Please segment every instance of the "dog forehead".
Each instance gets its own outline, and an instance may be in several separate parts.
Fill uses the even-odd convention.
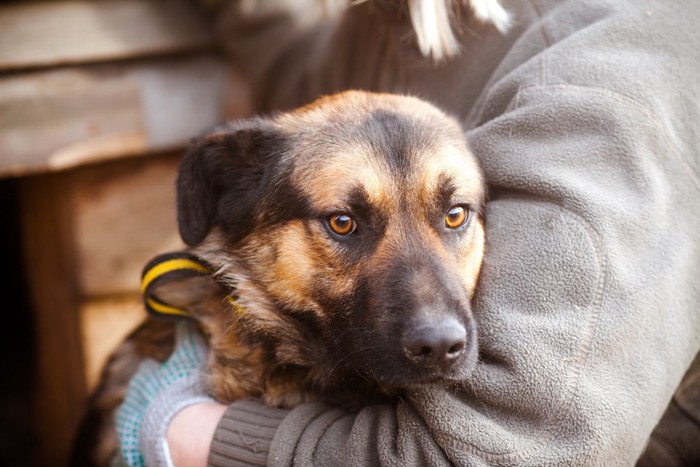
[[[305,196],[317,210],[333,210],[341,208],[339,201],[359,193],[369,204],[394,210],[399,199],[404,200],[413,193],[429,202],[441,183],[448,177],[459,190],[479,192],[481,180],[476,161],[467,148],[463,131],[457,122],[427,102],[411,97],[368,93],[353,91],[325,98],[297,111],[281,115],[278,122],[289,139],[284,164],[291,168],[292,182]]]
[[[443,146],[438,152],[423,156],[419,169],[414,172],[413,186],[420,187],[422,197],[427,200],[433,198],[435,194],[447,188],[459,202],[465,202],[474,206],[479,206],[483,202],[484,190],[482,173],[476,158],[465,144]]]
[[[348,209],[352,198],[361,198],[367,203],[374,206],[390,209],[396,196],[399,185],[395,174],[386,162],[372,153],[358,147],[352,148],[348,147],[329,155],[321,161],[317,159],[304,162],[296,165],[294,181],[299,190],[305,193],[307,198],[318,211],[332,211],[340,209]]]

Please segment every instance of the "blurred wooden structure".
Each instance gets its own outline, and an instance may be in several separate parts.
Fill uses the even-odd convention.
[[[36,401],[37,427],[42,465],[64,465],[85,397],[94,384],[106,356],[143,315],[138,292],[140,269],[154,254],[182,247],[175,224],[174,185],[175,171],[184,147],[192,136],[220,120],[248,115],[245,90],[217,53],[206,21],[193,2],[182,0],[88,0],[82,1],[22,1],[0,5],[0,178],[17,178],[20,192],[25,269],[35,315],[38,359]]]

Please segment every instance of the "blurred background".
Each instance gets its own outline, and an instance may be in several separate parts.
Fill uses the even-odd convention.
[[[5,269],[2,284],[4,322],[0,330],[0,466],[64,465],[86,395],[93,389],[106,356],[144,315],[138,291],[141,267],[156,254],[182,247],[175,224],[174,183],[176,166],[190,138],[220,120],[249,116],[248,91],[218,52],[205,16],[196,3],[188,0],[118,0],[38,1],[0,2],[0,250]]]

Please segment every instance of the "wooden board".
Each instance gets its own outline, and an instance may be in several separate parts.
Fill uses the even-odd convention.
[[[0,6],[0,71],[102,61],[195,51],[211,46],[214,41],[204,18],[193,2],[186,0],[104,0],[100,1],[44,1],[16,2]]]
[[[27,283],[31,298],[36,344],[36,383],[34,411],[37,440],[38,465],[63,465],[68,454],[74,431],[79,421],[86,392],[81,336],[78,313],[80,299],[73,273],[76,267],[71,232],[72,217],[70,207],[63,195],[69,187],[65,177],[55,175],[22,179],[21,186],[23,245]]]
[[[131,331],[146,317],[141,298],[137,293],[123,296],[109,297],[82,302],[80,309],[80,324],[83,345],[85,382],[88,393],[95,388],[100,376],[101,371],[108,357]]]
[[[93,299],[102,296],[138,292],[141,272],[144,265],[157,254],[183,248],[176,225],[175,181],[177,168],[181,155],[177,153],[144,159],[135,159],[103,164],[77,170],[72,174],[70,203],[74,216],[74,237],[77,262],[76,277],[81,296]]]
[[[99,158],[115,152],[135,152],[145,149],[145,124],[137,83],[129,79],[117,79],[118,74],[105,75],[101,70],[97,71],[74,69],[7,77],[0,77],[0,166],[9,173],[21,174],[26,166],[28,173],[33,168],[71,166],[71,160],[84,159],[89,156]]]
[[[234,81],[225,63],[218,56],[206,55],[100,65],[0,76],[0,177],[18,176],[47,171],[56,171],[97,161],[184,147],[194,135],[225,118],[241,116],[248,110],[243,109],[247,90],[240,81]],[[231,101],[239,103],[239,108],[225,107]]]
[[[127,159],[19,179],[24,262],[35,327],[37,364],[35,406],[40,465],[63,465],[88,392],[94,383],[106,357],[134,324],[145,316],[139,297],[140,270],[156,253],[181,247],[175,224],[174,187],[175,172],[181,154],[173,153],[145,158]]]

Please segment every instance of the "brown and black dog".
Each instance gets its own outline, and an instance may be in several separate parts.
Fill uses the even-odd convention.
[[[477,331],[470,307],[483,255],[484,237],[482,214],[485,193],[481,173],[458,122],[431,105],[414,97],[352,91],[326,97],[292,112],[224,124],[198,138],[182,162],[177,180],[178,222],[181,235],[192,253],[211,265],[214,279],[174,283],[160,291],[168,300],[189,309],[207,337],[210,349],[207,382],[211,395],[224,402],[255,395],[269,404],[286,407],[318,399],[352,408],[369,401],[391,399],[404,388],[422,384],[460,384],[469,376],[477,361]],[[92,424],[82,432],[98,433],[100,458],[107,459],[115,447],[111,415],[123,396],[126,383],[143,357],[165,358],[172,344],[172,324],[150,320],[134,333],[113,356],[93,400]],[[225,297],[233,295],[240,306],[231,307]]]

